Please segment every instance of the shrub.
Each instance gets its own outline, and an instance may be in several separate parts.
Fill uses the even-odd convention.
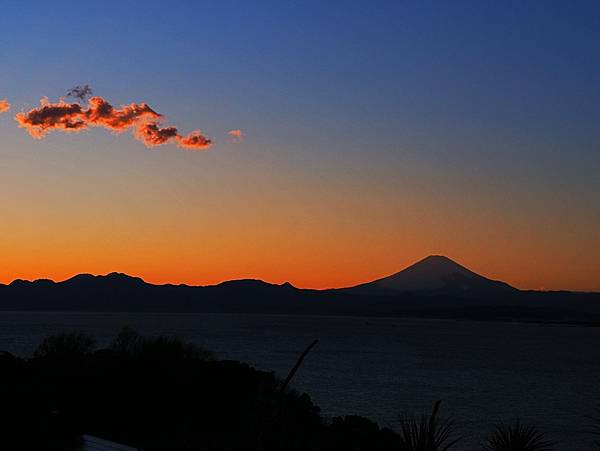
[[[95,350],[96,343],[94,338],[85,334],[78,332],[68,332],[46,337],[40,344],[33,355],[36,358],[68,358],[85,356],[90,354]]]
[[[136,331],[128,326],[124,326],[121,330],[113,339],[109,347],[111,350],[126,354],[131,354],[134,350],[141,337]]]
[[[150,337],[145,337],[141,336],[131,328],[126,326],[119,332],[110,345],[110,349],[138,359],[158,361],[191,360],[209,360],[213,359],[212,353],[201,346],[190,343],[186,343],[177,338],[164,336]]]

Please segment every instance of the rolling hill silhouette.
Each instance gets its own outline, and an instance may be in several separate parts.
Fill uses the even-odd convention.
[[[16,280],[8,285],[0,285],[0,311],[160,312],[255,313],[372,316],[395,316],[550,321],[571,321],[600,322],[600,293],[521,291],[503,282],[485,278],[444,256],[430,256],[391,276],[348,288],[324,290],[300,289],[286,283],[279,285],[252,279],[227,281],[213,286],[163,285],[150,284],[139,278],[116,272],[101,276],[81,274],[60,282],[43,279],[32,281]]]

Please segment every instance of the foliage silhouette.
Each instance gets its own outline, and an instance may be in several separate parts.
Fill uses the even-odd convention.
[[[45,338],[40,344],[34,353],[34,357],[39,358],[65,358],[82,357],[91,354],[97,345],[94,338],[79,332],[65,332]]]
[[[437,401],[434,405],[432,412],[429,416],[404,416],[400,418],[400,426],[399,431],[401,451],[445,451],[451,448],[463,438],[457,433],[457,429],[455,423],[452,419],[439,419],[438,416],[441,401]]]
[[[490,451],[550,451],[556,443],[547,439],[545,434],[535,426],[531,425],[523,425],[519,420],[511,424],[499,424],[487,439],[483,450]]]
[[[89,434],[149,451],[202,449],[207,450],[320,450],[326,425],[308,395],[287,389],[282,392],[282,382],[271,373],[257,370],[241,362],[216,360],[203,348],[169,337],[143,337],[130,329],[123,329],[108,348],[94,351],[94,339],[78,333],[66,333],[45,338],[31,359],[20,359],[9,354],[0,354],[0,369],[2,402],[0,409],[0,449],[20,450],[68,451],[77,449],[82,434]]]
[[[324,449],[331,451],[381,451],[396,450],[400,449],[400,440],[397,434],[388,428],[381,428],[374,422],[366,418],[359,416],[354,415],[350,416],[340,417],[333,418],[331,422],[326,429],[324,440]]]
[[[112,341],[109,349],[123,354],[133,358],[167,362],[174,360],[211,360],[214,358],[211,352],[200,346],[190,343],[186,343],[176,338],[163,336],[151,337],[142,337],[129,327],[125,326]]]

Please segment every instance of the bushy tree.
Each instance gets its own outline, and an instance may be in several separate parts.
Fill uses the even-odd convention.
[[[160,361],[189,360],[211,360],[214,358],[211,352],[201,346],[191,343],[187,343],[177,338],[164,336],[146,337],[140,335],[130,327],[125,326],[111,342],[110,349],[138,359]]]

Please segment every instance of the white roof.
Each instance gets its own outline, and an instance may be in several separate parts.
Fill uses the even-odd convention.
[[[83,438],[84,442],[83,451],[139,451],[138,449],[116,443],[88,435],[84,435]]]

